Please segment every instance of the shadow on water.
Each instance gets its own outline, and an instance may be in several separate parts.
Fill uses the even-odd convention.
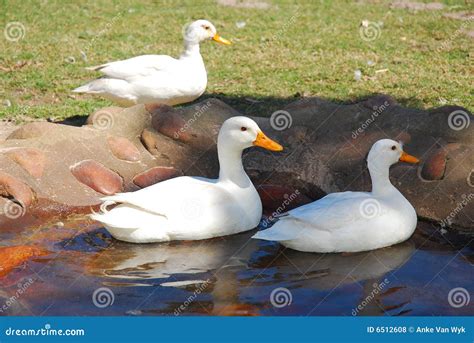
[[[452,307],[447,296],[452,288],[461,287],[471,291],[474,287],[474,281],[471,277],[474,257],[473,245],[462,248],[456,244],[456,236],[442,235],[430,224],[421,222],[415,234],[409,241],[392,247],[357,254],[307,254],[285,249],[276,243],[250,239],[254,231],[237,235],[201,241],[137,245],[116,241],[103,229],[74,222],[66,223],[66,228],[81,227],[84,232],[49,244],[52,254],[46,258],[39,258],[16,270],[2,280],[1,297],[6,303],[30,277],[34,282],[2,315],[206,315],[450,315],[473,315],[472,305]],[[94,292],[108,292],[108,298],[104,295],[100,304]],[[46,230],[43,237],[50,237]]]

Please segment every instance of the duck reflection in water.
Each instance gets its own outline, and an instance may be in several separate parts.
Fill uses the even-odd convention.
[[[284,285],[291,290],[304,289],[312,293],[311,301],[322,300],[326,294],[336,288],[349,284],[360,283],[363,288],[361,301],[372,291],[375,283],[380,284],[390,272],[404,264],[414,252],[414,244],[410,241],[391,247],[364,253],[344,254],[309,254],[285,249],[274,243],[251,240],[252,232],[202,241],[188,241],[146,245],[138,245],[116,242],[110,247],[102,251],[89,260],[87,267],[89,273],[105,278],[105,284],[112,286],[125,286],[134,287],[147,286],[158,287],[157,293],[171,289],[182,290],[184,295],[181,302],[174,298],[167,301],[165,296],[159,298],[166,303],[166,308],[155,310],[151,309],[143,314],[176,313],[176,308],[191,298],[192,303],[178,314],[246,315],[272,314],[272,307],[269,302],[269,292],[274,288]],[[384,312],[377,306],[368,306],[363,313],[378,314],[372,311]],[[345,313],[350,314],[351,309],[358,304],[353,301],[347,307]],[[381,293],[388,291],[392,287],[388,286]]]

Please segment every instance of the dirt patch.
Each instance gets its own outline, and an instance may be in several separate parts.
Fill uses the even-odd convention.
[[[474,20],[474,12],[464,11],[460,12],[456,12],[448,13],[443,14],[443,16],[451,19],[461,20],[463,21]]]
[[[272,5],[264,1],[260,1],[234,0],[218,0],[217,4],[224,6],[239,8],[256,9],[268,9],[272,7]]]
[[[395,1],[390,4],[390,7],[393,8],[406,9],[414,11],[427,10],[440,10],[444,9],[444,4],[436,2],[425,3],[419,2],[405,1],[401,0],[403,1]]]

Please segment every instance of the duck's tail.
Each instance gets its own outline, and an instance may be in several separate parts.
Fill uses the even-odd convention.
[[[272,226],[272,227],[265,230],[262,230],[256,233],[252,238],[265,240],[272,241],[286,241],[291,240],[295,238],[295,233],[290,229],[280,222],[283,221],[279,221]]]

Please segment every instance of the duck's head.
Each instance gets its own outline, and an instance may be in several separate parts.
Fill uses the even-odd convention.
[[[386,168],[400,161],[410,163],[418,163],[419,159],[403,151],[403,147],[402,143],[389,139],[383,139],[374,143],[368,155],[367,162],[368,160],[369,167],[372,166],[379,168]]]
[[[201,19],[193,22],[186,27],[184,31],[184,37],[186,42],[193,43],[199,43],[205,40],[211,39],[215,41],[230,46],[231,42],[219,36],[215,27],[212,23],[206,20]]]
[[[273,151],[282,151],[283,147],[279,144],[266,136],[259,127],[256,122],[249,118],[241,116],[237,116],[228,119],[224,122],[219,132],[218,141],[218,145],[234,146],[237,149],[242,150],[254,146],[258,146]]]

